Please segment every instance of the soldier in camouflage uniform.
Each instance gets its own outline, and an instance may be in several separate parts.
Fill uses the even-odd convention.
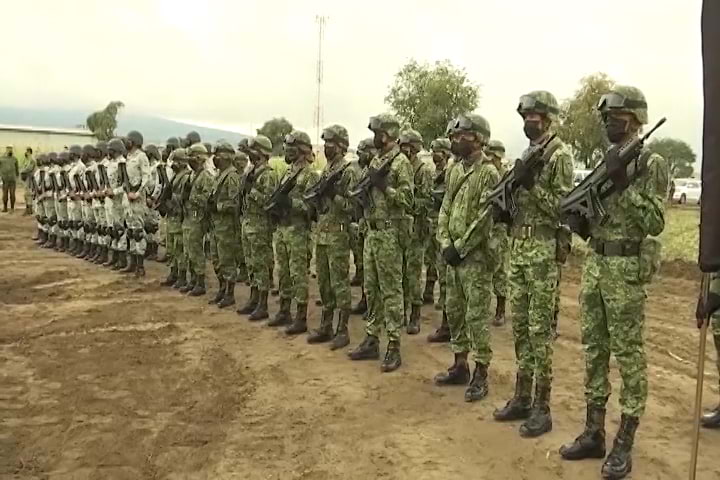
[[[484,203],[486,197],[499,180],[499,175],[491,160],[484,155],[484,148],[491,136],[490,125],[484,117],[474,114],[459,116],[451,133],[452,153],[456,155],[457,161],[453,168],[439,214],[437,236],[447,268],[447,286],[445,306],[451,333],[451,347],[454,354],[454,364],[446,371],[435,376],[436,385],[465,385],[471,379],[467,357],[471,351],[476,364],[470,383],[465,392],[465,401],[471,402],[483,399],[488,394],[488,370],[492,356],[488,325],[490,317],[490,293],[492,278],[497,263],[495,242],[491,235],[493,222]]]
[[[105,207],[112,239],[111,243],[112,257],[105,265],[115,271],[125,269],[128,265],[126,256],[127,248],[127,238],[124,220],[126,204],[125,193],[120,176],[120,164],[125,162],[126,147],[121,138],[114,138],[108,143],[109,161],[107,168],[107,174],[109,182],[106,192]]]
[[[79,145],[71,145],[68,151],[69,155],[69,166],[68,177],[70,184],[68,190],[68,198],[67,202],[69,227],[68,230],[70,239],[68,253],[74,256],[78,251],[78,249],[83,247],[84,237],[84,231],[82,228],[82,218],[83,200],[81,194],[81,183],[84,176],[85,165],[82,161],[82,147]]]
[[[426,293],[430,293],[430,303],[433,299],[434,283],[432,271],[434,271],[439,281],[439,295],[438,304],[442,309],[442,322],[440,327],[428,336],[428,341],[432,343],[440,343],[449,342],[451,337],[445,305],[446,297],[446,286],[447,266],[441,252],[437,237],[437,230],[439,213],[446,188],[450,175],[451,168],[448,163],[452,156],[450,139],[445,138],[439,138],[431,141],[431,150],[436,171],[433,183],[433,200],[432,207],[428,213],[430,229],[426,254],[433,257],[425,263],[433,267],[428,266],[426,273]]]
[[[495,229],[495,236],[498,246],[499,260],[498,267],[493,277],[493,292],[496,298],[496,311],[493,323],[494,326],[501,326],[505,324],[506,299],[507,299],[509,287],[508,282],[509,260],[510,249],[507,229],[500,226]],[[492,160],[501,178],[506,174],[506,170],[504,161],[505,151],[504,145],[498,140],[491,140],[486,149],[486,153]]]
[[[97,190],[95,186],[99,187],[97,169],[97,162],[100,152],[92,145],[88,144],[83,147],[83,158],[86,167],[84,180],[87,190],[85,197],[83,209],[83,216],[86,228],[86,246],[88,247],[81,258],[92,261],[102,254],[99,231],[99,227],[95,214]]]
[[[69,178],[68,175],[70,167],[69,156],[69,151],[63,151],[58,154],[58,167],[56,171],[56,176],[59,188],[55,196],[55,207],[57,214],[59,229],[59,242],[56,242],[55,251],[63,252],[69,248],[69,243],[71,234],[68,210],[68,198],[70,186],[68,183]]]
[[[248,141],[248,150],[252,168],[243,178],[242,221],[243,248],[245,255],[246,265],[250,273],[251,285],[250,296],[244,306],[237,310],[237,314],[249,314],[248,320],[256,321],[268,318],[267,300],[270,287],[270,273],[272,269],[273,256],[272,245],[272,220],[264,208],[266,203],[270,198],[277,185],[277,176],[268,163],[273,147],[271,142],[266,136],[258,135]]]
[[[33,214],[34,210],[33,211],[34,204],[32,195],[33,193],[32,186],[30,181],[37,169],[37,164],[36,160],[33,156],[32,148],[28,147],[25,153],[25,160],[23,168],[20,172],[20,177],[23,182],[25,187],[24,198],[26,206],[23,216],[28,216]]]
[[[183,221],[183,214],[184,192],[188,190],[191,173],[188,167],[188,158],[185,148],[174,148],[172,154],[172,165],[173,175],[169,185],[170,190],[169,197],[162,206],[166,212],[166,244],[169,260],[170,271],[167,278],[160,284],[164,286],[171,286],[177,290],[187,286],[187,256],[184,250],[183,231],[182,225]]]
[[[208,229],[208,199],[213,189],[214,181],[209,172],[204,168],[208,153],[206,148],[201,142],[197,142],[188,148],[190,165],[193,172],[193,178],[186,187],[184,194],[182,232],[183,230],[183,247],[187,256],[191,278],[189,284],[179,289],[181,293],[186,293],[190,296],[198,296],[206,294],[205,281],[205,269],[206,259],[204,247],[204,239]]]
[[[36,241],[40,246],[47,241],[48,231],[48,226],[42,196],[44,193],[44,185],[47,172],[46,162],[47,156],[44,154],[39,154],[37,160],[37,167],[32,174],[32,180],[37,189],[33,195],[33,210],[35,214],[37,226],[37,237]]]
[[[98,151],[97,172],[98,185],[99,189],[95,194],[95,201],[93,204],[95,219],[98,225],[99,237],[99,242],[102,246],[101,254],[94,259],[94,263],[105,266],[110,263],[111,245],[111,230],[112,224],[108,223],[109,219],[106,207],[107,197],[109,185],[105,185],[105,179],[110,164],[108,142],[100,141],[95,145]]]
[[[640,129],[648,122],[647,105],[643,92],[634,87],[616,85],[611,92],[603,96],[598,107],[604,121],[607,136],[612,146],[606,154],[605,163],[615,191],[602,201],[608,215],[603,221],[576,216],[568,217],[568,223],[574,231],[589,239],[590,250],[585,261],[580,292],[582,337],[586,361],[585,391],[587,406],[586,428],[575,441],[562,447],[560,453],[567,460],[605,457],[605,407],[611,392],[609,378],[610,355],[614,354],[618,364],[622,381],[620,404],[622,412],[621,423],[611,451],[602,467],[603,478],[622,479],[632,470],[631,452],[639,419],[644,412],[648,393],[647,366],[643,337],[646,286],[651,280],[659,265],[660,243],[656,238],[665,228],[664,210],[669,180],[669,168],[663,158],[644,149],[633,151],[641,173],[630,182],[627,169],[619,160],[619,148],[639,136]]]
[[[58,229],[57,222],[57,215],[55,205],[53,188],[55,184],[54,180],[57,166],[57,154],[51,151],[46,158],[44,193],[41,198],[47,226],[47,240],[40,246],[44,248],[53,248],[57,240]]]
[[[351,360],[377,359],[379,355],[379,334],[384,326],[389,340],[385,357],[381,366],[381,372],[391,372],[401,367],[400,340],[404,314],[403,289],[403,251],[409,240],[410,213],[413,205],[412,170],[410,162],[397,145],[400,127],[397,117],[387,114],[371,117],[368,128],[374,133],[373,143],[378,152],[369,165],[368,173],[371,183],[364,206],[364,218],[367,228],[364,251],[365,287],[368,298],[369,312],[366,328],[366,338],[350,355]],[[385,175],[379,168],[384,165],[390,165]]]
[[[423,143],[421,135],[417,131],[410,129],[402,132],[399,139],[399,145],[402,152],[410,161],[413,174],[413,198],[411,232],[404,256],[404,293],[405,315],[410,311],[407,334],[414,335],[420,332],[420,315],[423,302],[421,286],[421,279],[426,240],[430,230],[428,219],[431,210],[433,181],[431,168],[418,157],[418,153],[423,149]]]
[[[285,331],[289,336],[307,332],[308,272],[308,256],[310,236],[310,208],[303,198],[308,189],[318,181],[318,172],[311,167],[312,151],[311,141],[307,133],[295,130],[285,137],[285,161],[290,165],[280,182],[280,186],[293,176],[297,174],[294,186],[287,195],[278,197],[278,205],[274,213],[277,223],[275,248],[277,257],[280,300],[280,311],[275,321],[271,322],[274,327],[289,322],[291,303],[294,298],[296,305],[296,315]]]
[[[237,152],[234,159],[234,165],[241,179],[241,189],[242,191],[250,161],[248,151],[249,138],[245,137],[238,143]],[[237,233],[238,237],[236,243],[236,252],[238,256],[237,262],[238,270],[236,277],[237,282],[245,282],[249,285],[248,273],[243,246],[242,221],[240,216]],[[242,202],[242,194],[240,200]]]
[[[325,182],[330,175],[339,175],[334,184],[328,187],[314,203],[318,216],[316,231],[316,266],[320,295],[323,307],[320,326],[308,336],[308,343],[319,343],[332,340],[331,350],[342,348],[349,344],[348,324],[351,306],[351,296],[349,272],[350,243],[349,228],[354,206],[348,196],[349,189],[356,183],[356,173],[345,158],[349,143],[349,137],[346,129],[339,125],[332,125],[323,130],[324,151],[327,162],[321,176],[320,182]],[[339,309],[337,329],[333,338],[333,318],[335,309]]]
[[[217,144],[214,152],[213,161],[219,174],[210,197],[209,205],[211,216],[211,220],[218,260],[216,271],[219,283],[218,293],[211,302],[217,304],[219,308],[227,307],[235,304],[235,289],[237,269],[237,254],[236,249],[239,226],[238,212],[240,191],[240,176],[233,163],[236,152],[230,143],[224,141]]]
[[[572,189],[573,169],[572,153],[557,136],[546,148],[540,171],[523,168],[525,164],[519,161],[515,167],[515,179],[521,185],[514,197],[519,211],[510,230],[512,241],[510,276],[512,295],[513,330],[518,369],[514,396],[505,407],[494,412],[495,419],[500,421],[525,420],[518,431],[522,437],[537,437],[553,429],[550,405],[553,342],[552,325],[558,280],[557,245],[557,232],[560,225],[560,201]],[[547,141],[557,126],[559,109],[555,97],[547,91],[536,91],[522,96],[517,110],[524,120],[524,131],[530,142],[529,148]],[[535,382],[534,401],[532,394],[533,378]]]
[[[720,310],[720,273],[714,273],[711,278],[710,289],[707,301],[703,303],[703,299],[699,298],[697,309],[698,328],[702,327],[703,323],[710,314],[710,325],[716,350],[716,365],[720,376],[720,313],[717,311]],[[716,429],[720,428],[720,403],[718,406],[701,417],[701,425],[706,428],[712,429]]]
[[[145,213],[144,225],[147,243],[145,257],[150,260],[157,259],[159,240],[159,228],[161,217],[157,207],[157,203],[162,192],[163,188],[159,171],[165,169],[165,165],[161,160],[161,154],[159,148],[155,145],[151,144],[144,147],[149,163],[150,179],[147,184],[146,191],[147,199]]]

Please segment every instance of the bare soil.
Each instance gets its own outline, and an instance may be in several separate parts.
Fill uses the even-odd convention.
[[[431,378],[450,364],[451,356],[447,345],[428,345],[424,337],[440,322],[439,311],[425,306],[421,336],[403,338],[403,368],[392,374],[380,374],[378,362],[350,362],[343,352],[330,352],[326,346],[308,346],[304,337],[288,338],[280,332],[207,304],[208,297],[188,298],[158,285],[166,267],[150,262],[147,277],[140,281],[56,252],[38,248],[30,239],[34,223],[18,211],[0,218],[0,479],[457,479],[539,480],[599,478],[601,461],[563,462],[557,453],[558,446],[578,435],[584,422],[583,357],[578,320],[579,266],[570,264],[563,276],[560,334],[555,350],[555,379],[553,397],[554,430],[538,440],[520,439],[516,425],[492,422],[492,412],[512,394],[515,367],[510,325],[492,329],[494,351],[489,398],[479,403],[465,404],[462,388],[437,388]],[[646,335],[651,387],[648,409],[638,432],[634,479],[679,479],[687,477],[698,336],[692,315],[699,286],[694,266],[675,263],[649,289]],[[698,479],[720,479],[720,463],[716,454],[720,433],[703,431]],[[705,405],[713,405],[718,396],[713,347],[708,342]],[[617,429],[619,414],[616,394],[609,403],[608,444]],[[352,345],[362,339],[362,318],[352,317]],[[318,325],[319,309],[311,304],[309,315],[311,327]],[[238,301],[246,299],[247,287],[237,286]],[[613,371],[613,385],[619,393],[617,370]],[[273,298],[271,312],[278,310]]]

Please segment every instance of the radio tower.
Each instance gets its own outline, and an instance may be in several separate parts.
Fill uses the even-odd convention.
[[[325,26],[328,19],[326,16],[316,15],[316,22],[318,26],[318,47],[317,70],[317,101],[315,110],[314,121],[316,132],[316,145],[319,145],[320,141],[320,131],[323,120],[322,102],[321,91],[322,93],[323,70],[323,55],[322,50]]]

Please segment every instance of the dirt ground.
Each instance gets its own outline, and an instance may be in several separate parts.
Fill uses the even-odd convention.
[[[448,346],[426,344],[425,335],[439,323],[439,313],[431,307],[424,308],[421,336],[403,339],[403,368],[392,374],[380,374],[378,362],[350,362],[343,352],[331,352],[324,346],[309,346],[303,337],[288,339],[282,333],[206,304],[208,297],[188,298],[157,285],[166,272],[163,265],[150,263],[147,278],[138,281],[66,255],[38,248],[31,240],[32,221],[18,213],[0,216],[0,476],[4,479],[430,479],[481,478],[531,480],[599,478],[600,461],[562,462],[556,449],[579,433],[584,422],[583,359],[579,335],[577,302],[579,271],[576,265],[567,269],[562,290],[562,317],[555,352],[554,431],[538,440],[524,440],[517,433],[518,425],[492,422],[492,411],[512,395],[514,359],[510,326],[492,329],[495,355],[491,370],[491,394],[481,403],[465,404],[462,388],[437,388],[431,378],[450,363]],[[693,267],[675,263],[650,287],[646,334],[650,368],[651,393],[647,413],[640,424],[635,455],[635,479],[679,479],[687,477],[698,336],[692,317],[698,285]],[[702,432],[698,480],[720,479],[720,465],[715,454],[720,432]],[[713,350],[709,344],[704,405],[716,403],[718,394]],[[608,444],[618,427],[617,396],[609,405]],[[362,318],[352,317],[352,341],[355,345],[362,337]],[[311,326],[317,325],[319,310],[312,305],[309,314]],[[237,287],[239,301],[245,300],[247,288]],[[613,385],[619,392],[616,370]],[[273,298],[270,311],[278,309]]]

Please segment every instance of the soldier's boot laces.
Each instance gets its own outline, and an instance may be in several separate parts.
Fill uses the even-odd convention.
[[[401,366],[402,362],[400,352],[400,345],[398,341],[390,341],[388,345],[385,357],[381,365],[381,372],[391,372],[397,370]]]
[[[631,454],[635,435],[639,422],[639,418],[623,414],[621,418],[621,425],[613,444],[613,448],[603,464],[601,472],[603,478],[608,479],[624,479],[632,470],[632,458]]]
[[[304,333],[307,331],[307,303],[297,303],[296,308],[296,315],[291,325],[288,326],[285,330],[285,335],[296,335]]]
[[[360,345],[353,350],[348,355],[351,360],[374,360],[379,359],[379,341],[377,337],[372,335],[367,335]]]
[[[251,321],[260,321],[269,318],[268,307],[268,290],[259,290],[257,296],[258,300],[256,306],[251,313],[248,318]]]
[[[352,286],[361,286],[363,282],[363,276],[364,274],[363,269],[356,269],[354,276],[351,281],[350,284]]]
[[[530,416],[519,428],[520,437],[528,438],[536,438],[552,430],[552,419],[550,407],[551,385],[549,380],[544,379],[536,382],[534,398]]]
[[[170,269],[169,273],[165,280],[160,283],[161,286],[171,286],[175,284],[175,283],[178,279],[177,273],[177,269],[174,265]]]
[[[217,304],[219,308],[225,308],[230,306],[235,305],[235,281],[227,280],[225,283],[225,291],[223,296],[221,300]]]
[[[128,264],[127,259],[127,253],[124,251],[118,251],[117,254],[117,260],[115,264],[111,267],[111,269],[116,271],[120,270],[120,271],[126,268]]]
[[[237,313],[243,315],[247,315],[253,312],[257,306],[258,302],[258,291],[257,287],[251,287],[250,294],[249,298],[243,306],[237,309]]]
[[[193,289],[194,289],[197,279],[196,275],[195,274],[191,272],[190,277],[190,281],[178,289],[180,293],[186,294],[187,293]]]
[[[420,321],[421,307],[418,305],[412,305],[409,320],[406,331],[409,335],[417,335],[420,331]]]
[[[315,344],[327,342],[331,340],[333,336],[333,325],[332,325],[334,314],[334,310],[323,309],[322,311],[321,320],[319,328],[314,330],[308,335],[307,340],[308,344]]]
[[[493,326],[502,326],[505,324],[506,298],[502,296],[498,296],[497,299],[496,311],[495,316],[493,320]]]
[[[268,322],[268,326],[273,327],[284,326],[290,324],[292,320],[291,315],[291,298],[280,298],[280,306],[278,311],[273,319]]]
[[[146,273],[144,267],[144,256],[141,254],[137,254],[136,257],[136,265],[135,276],[139,278],[144,277]]]
[[[335,350],[346,347],[350,342],[348,327],[350,313],[349,309],[341,309],[339,313],[338,325],[333,338],[330,344],[330,350]]]
[[[445,343],[450,341],[451,337],[447,316],[447,314],[443,310],[442,318],[442,322],[440,327],[434,332],[427,337],[427,341],[431,343]]]
[[[356,306],[352,308],[351,312],[354,314],[363,314],[368,311],[367,310],[367,300],[365,292],[363,291],[361,299],[359,301]]]
[[[226,282],[224,278],[220,276],[218,276],[219,283],[217,292],[215,296],[208,301],[208,305],[216,304],[220,302],[224,296],[225,292]]]
[[[438,374],[434,377],[434,383],[439,386],[454,385],[467,385],[470,379],[470,373],[467,361],[467,352],[454,353],[454,362],[452,366],[445,371]]]
[[[135,254],[131,253],[126,253],[125,256],[126,256],[128,260],[127,264],[124,268],[120,270],[120,273],[133,273],[136,271],[137,265],[137,257]]]
[[[188,295],[192,297],[201,296],[206,293],[205,282],[205,275],[197,275],[197,280],[192,290],[188,291]]]
[[[423,294],[423,304],[430,304],[434,303],[434,293],[435,281],[430,280],[426,280],[425,286]]]
[[[178,270],[177,279],[173,285],[172,286],[173,289],[178,289],[178,290],[186,286],[187,285],[186,272],[185,270]]]
[[[530,415],[531,411],[533,378],[531,374],[527,374],[518,372],[516,376],[515,392],[513,397],[509,400],[503,408],[494,410],[493,416],[496,421],[511,421],[527,419]]]
[[[605,458],[606,452],[605,419],[606,413],[606,409],[588,405],[587,408],[585,430],[572,442],[561,446],[559,452],[563,459],[568,460],[600,459]]]
[[[703,415],[701,421],[702,427],[710,429],[715,429],[720,428],[720,404],[715,409]]]
[[[466,390],[464,397],[466,402],[472,402],[481,400],[486,397],[489,391],[488,380],[488,367],[477,363],[476,364],[470,384]]]

